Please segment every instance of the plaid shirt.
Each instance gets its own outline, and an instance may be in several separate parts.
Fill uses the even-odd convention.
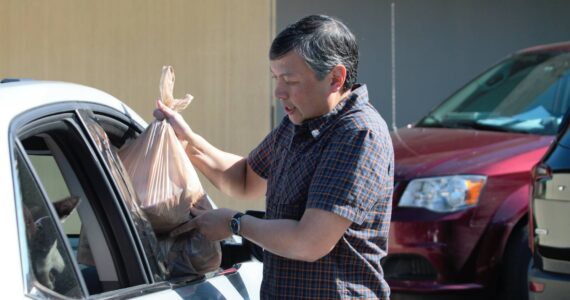
[[[377,111],[369,104],[366,86],[356,85],[348,98],[337,105],[333,111],[323,116],[306,121],[300,126],[292,124],[287,117],[249,155],[248,162],[255,172],[268,180],[266,199],[266,219],[291,219],[300,220],[306,208],[316,208],[335,213],[353,222],[330,253],[315,262],[306,262],[289,259],[264,251],[264,273],[261,291],[261,299],[313,299],[356,298],[389,299],[390,290],[384,278],[380,261],[386,254],[392,200],[394,159],[392,144],[386,124]]]

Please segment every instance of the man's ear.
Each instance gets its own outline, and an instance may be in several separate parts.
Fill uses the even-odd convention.
[[[343,87],[346,80],[347,71],[345,66],[339,64],[334,67],[331,71],[331,91],[334,92],[341,92],[342,88]]]

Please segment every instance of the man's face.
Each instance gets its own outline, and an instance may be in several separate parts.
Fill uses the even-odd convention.
[[[298,125],[303,123],[306,120],[321,116],[329,112],[332,108],[329,103],[329,95],[332,93],[330,73],[322,80],[318,80],[315,73],[306,63],[301,56],[294,51],[291,51],[279,59],[270,61],[270,67],[272,76],[275,80],[275,85],[274,94],[281,102],[285,111],[291,122]]]

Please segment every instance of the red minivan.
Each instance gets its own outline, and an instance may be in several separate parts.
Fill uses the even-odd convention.
[[[414,125],[392,131],[392,138],[395,150],[395,186],[388,255],[383,261],[385,275],[393,292],[440,295],[475,294],[500,299],[523,299],[528,297],[527,272],[530,256],[528,244],[527,214],[531,180],[531,169],[544,154],[554,137],[565,113],[570,107],[570,42],[526,48],[506,58],[463,87]]]

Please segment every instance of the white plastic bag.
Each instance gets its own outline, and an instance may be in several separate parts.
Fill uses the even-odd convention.
[[[133,141],[120,149],[118,154],[131,178],[135,190],[137,194],[137,204],[146,214],[154,230],[159,236],[159,249],[167,259],[168,269],[171,276],[179,276],[185,274],[203,274],[218,269],[221,262],[221,248],[219,242],[211,242],[195,232],[191,232],[177,237],[171,237],[167,235],[171,230],[190,219],[190,207],[194,204],[199,207],[212,209],[207,196],[200,182],[197,174],[170,124],[166,120],[160,121],[155,120],[148,126],[146,130]],[[161,101],[167,106],[176,111],[181,111],[191,102],[192,96],[188,95],[183,99],[173,99],[174,73],[171,66],[165,66],[162,70],[160,85]]]
[[[156,233],[167,233],[175,227],[189,219],[189,209],[193,203],[197,202],[200,198],[205,197],[205,193],[196,172],[171,126],[166,120],[161,121],[155,120],[148,127],[136,140],[120,148],[119,155],[131,178],[138,197],[139,205],[147,215]],[[191,102],[192,96],[188,95],[183,99],[173,99],[174,74],[171,66],[164,66],[162,72],[160,84],[161,101],[166,105],[176,111],[181,111]]]

